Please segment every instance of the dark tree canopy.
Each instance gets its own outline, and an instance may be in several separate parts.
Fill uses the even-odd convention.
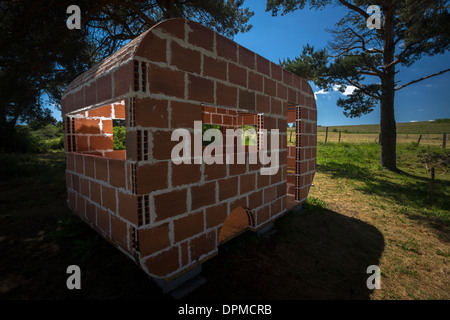
[[[18,123],[51,118],[51,111],[40,101],[45,93],[57,106],[65,88],[74,78],[94,65],[155,24],[169,18],[182,17],[199,22],[230,38],[240,32],[248,32],[251,27],[249,20],[254,13],[243,7],[243,0],[228,1],[192,0],[23,0],[0,2],[0,94],[0,150],[6,150],[5,146],[14,133],[14,126]],[[70,15],[66,11],[70,5],[78,5],[81,10],[81,30],[69,30],[65,24]]]
[[[357,117],[372,112],[379,102],[381,114],[381,165],[396,171],[395,149],[396,145],[396,126],[394,114],[394,102],[395,92],[421,81],[450,71],[449,66],[442,66],[442,70],[413,81],[403,84],[396,81],[397,65],[409,67],[423,57],[442,54],[448,51],[450,44],[450,26],[449,1],[437,0],[358,0],[351,1],[338,0],[267,0],[267,11],[271,11],[273,15],[283,14],[307,8],[319,10],[332,5],[343,6],[349,10],[334,27],[327,30],[333,37],[326,48],[317,50],[307,44],[300,55],[293,59],[286,59],[280,62],[282,66],[295,73],[312,81],[323,90],[330,90],[337,87],[343,93],[349,85],[356,88],[350,96],[338,100],[337,105],[342,108],[345,115],[349,117]],[[367,27],[367,21],[373,14],[366,9],[371,5],[379,5],[382,22],[379,29]]]

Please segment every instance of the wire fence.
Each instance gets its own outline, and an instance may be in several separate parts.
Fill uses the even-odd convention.
[[[326,132],[318,132],[317,137],[318,141],[325,142],[325,138],[327,142],[331,142],[362,143],[379,143],[379,134],[363,134],[349,133],[329,132],[327,138],[326,136]],[[397,143],[401,144],[418,143],[421,145],[425,145],[442,146],[444,142],[448,141],[447,135],[441,134],[397,134]]]
[[[355,133],[333,132],[323,132],[317,132],[317,142],[338,143],[379,143],[379,134],[371,133]],[[397,134],[397,144],[403,144],[418,143],[421,145],[437,146],[446,147],[449,143],[449,134],[442,133],[444,134]],[[289,130],[287,133],[288,145],[295,146],[295,131],[292,135]]]

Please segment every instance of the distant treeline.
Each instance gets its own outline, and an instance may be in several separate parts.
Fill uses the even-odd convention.
[[[0,148],[0,153],[42,153],[54,151],[60,151],[64,149],[63,126],[62,122],[51,124],[44,124],[37,122],[32,122],[27,125],[16,125],[11,138],[3,148]]]

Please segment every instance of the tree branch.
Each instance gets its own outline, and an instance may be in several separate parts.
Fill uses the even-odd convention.
[[[362,84],[358,83],[347,78],[345,78],[346,81],[363,92],[365,94],[375,99],[379,100],[381,97],[378,95],[373,94],[368,92],[364,89]]]
[[[396,88],[395,91],[397,91],[402,89],[408,86],[419,82],[430,78],[433,77],[437,76],[450,71],[450,69],[446,69],[446,70],[441,71],[437,73],[427,76],[421,78],[410,82],[406,84]]]
[[[364,17],[366,19],[367,19],[371,16],[368,13],[355,5],[352,4],[348,2],[343,0],[339,0],[340,3],[345,6],[351,10],[352,10],[358,13]]]
[[[122,1],[114,0],[110,0],[111,3],[114,3],[120,6],[122,6],[126,7],[130,9],[135,13],[150,27],[156,24],[156,21],[153,20],[149,18],[146,14],[142,12],[131,3],[127,3]]]
[[[338,56],[343,55],[351,51],[359,48],[363,50],[366,54],[368,51],[366,47],[366,42],[363,36],[362,36],[349,27],[348,28],[347,26],[346,31],[350,31],[355,37],[359,39],[359,41],[355,39],[352,43],[348,44],[344,51],[342,53],[338,54]],[[357,56],[360,56],[368,68],[381,78],[384,76],[383,72],[379,70],[369,61],[365,55],[361,54]],[[357,43],[360,42],[362,46],[352,46]],[[371,42],[372,39],[367,40]]]
[[[368,72],[360,71],[362,72],[358,72],[363,75],[373,76],[380,77],[380,75],[374,72],[370,72],[366,71]]]

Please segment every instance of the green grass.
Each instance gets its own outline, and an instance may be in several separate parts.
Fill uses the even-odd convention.
[[[428,147],[422,147],[415,145],[399,145],[397,149],[397,160],[400,173],[395,173],[381,168],[379,162],[380,146],[376,144],[330,143],[326,145],[320,142],[318,143],[317,162],[318,170],[330,174],[332,178],[346,178],[354,184],[356,189],[368,195],[375,195],[380,196],[387,200],[383,205],[395,206],[402,213],[406,216],[433,221],[439,223],[450,224],[450,174],[440,170],[436,176],[434,203],[430,203],[429,192],[430,176],[426,169],[419,161],[418,152]]]
[[[379,163],[380,145],[373,143],[329,143],[317,142],[317,171],[314,181],[314,187],[309,191],[312,201],[324,201],[327,209],[355,217],[376,227],[383,235],[385,245],[382,257],[378,264],[385,276],[382,282],[382,290],[373,293],[372,299],[448,299],[450,282],[445,275],[448,265],[448,258],[450,251],[450,173],[441,168],[436,175],[434,202],[430,201],[429,191],[430,187],[430,175],[420,160],[419,154],[423,150],[444,150],[440,147],[420,146],[415,143],[397,145],[397,165],[400,171],[394,172],[381,168]]]
[[[305,208],[309,210],[314,210],[319,211],[322,209],[326,208],[326,203],[323,201],[315,197],[308,197],[307,202],[303,205],[304,207]]]
[[[436,254],[437,254],[446,258],[450,258],[450,254],[448,253],[446,253],[438,249],[437,251],[436,249]]]
[[[408,276],[417,277],[418,275],[418,271],[414,270],[410,269],[412,268],[406,267],[399,267],[398,270],[399,272]]]
[[[403,241],[398,244],[401,249],[419,254],[420,254],[417,241],[415,238],[411,238],[406,241]]]

